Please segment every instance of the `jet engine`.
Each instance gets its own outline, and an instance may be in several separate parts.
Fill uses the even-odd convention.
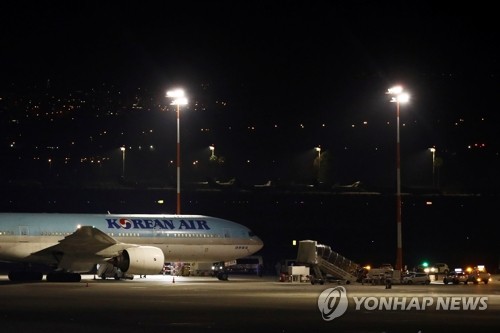
[[[140,246],[138,247],[132,247],[125,250],[118,256],[113,259],[113,265],[119,268],[122,272],[132,274],[140,274],[144,275],[149,274],[159,274],[164,266],[164,254],[160,248],[149,246]]]

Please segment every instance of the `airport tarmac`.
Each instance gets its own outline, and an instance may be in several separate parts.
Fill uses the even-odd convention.
[[[393,285],[390,290],[381,285],[342,284],[332,283],[317,286],[302,282],[279,282],[278,276],[230,276],[229,281],[220,281],[213,277],[173,277],[169,275],[159,275],[142,278],[135,276],[133,280],[94,279],[92,275],[84,275],[79,283],[57,283],[44,281],[32,283],[11,283],[5,275],[0,275],[0,328],[2,332],[216,332],[250,332],[254,331],[277,332],[443,332],[461,332],[480,329],[497,330],[500,325],[500,277],[496,275],[491,283],[484,285],[445,285],[440,282],[434,282],[430,285]]]

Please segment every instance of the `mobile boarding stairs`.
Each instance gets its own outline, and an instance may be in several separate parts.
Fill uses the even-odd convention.
[[[349,284],[360,280],[359,275],[361,271],[361,266],[331,250],[330,246],[323,245],[311,240],[304,240],[299,242],[299,245],[297,257],[297,264],[309,266],[315,274],[311,279],[311,283],[313,284],[317,283],[322,284],[326,281],[326,276],[323,274],[329,274],[335,279]]]

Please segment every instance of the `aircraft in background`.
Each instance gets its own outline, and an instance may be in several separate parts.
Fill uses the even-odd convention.
[[[346,185],[335,185],[331,188],[336,189],[361,189],[361,181],[355,181],[354,183]]]
[[[221,181],[217,180],[216,179],[215,183],[217,186],[226,187],[231,187],[236,185],[236,178],[232,178],[226,182]]]
[[[380,192],[372,191],[367,190],[366,186],[361,181],[357,181],[353,183],[346,185],[339,185],[337,184],[332,186],[332,191],[337,193],[344,194],[351,194],[376,195],[380,195],[381,193]]]
[[[193,182],[192,184],[195,188],[218,189],[230,189],[237,188],[239,184],[239,182],[235,179],[237,178],[232,178],[227,181],[223,181],[217,180],[214,179],[209,177],[206,181]]]
[[[272,186],[272,181],[270,180],[269,179],[266,183],[262,184],[258,184],[252,185],[256,188],[268,188]]]
[[[261,239],[245,226],[228,220],[202,215],[92,214],[24,213],[0,213],[0,261],[14,263],[22,263],[25,268],[9,272],[9,279],[13,281],[42,280],[43,272],[36,270],[35,265],[47,265],[50,269],[46,277],[47,281],[80,281],[82,273],[94,272],[97,265],[104,265],[108,269],[114,269],[126,274],[159,274],[166,262],[217,262],[233,260],[251,255],[260,250],[263,246]],[[221,270],[217,277],[223,280],[227,279],[227,273]]]

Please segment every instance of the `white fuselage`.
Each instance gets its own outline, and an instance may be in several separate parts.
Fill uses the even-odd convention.
[[[185,261],[190,262],[211,262],[232,260],[250,255],[260,250],[263,246],[262,241],[244,226],[230,221],[212,217],[197,215],[102,215],[80,214],[44,214],[0,213],[0,261],[58,264],[63,256],[68,260],[100,263],[117,256],[124,250],[133,247],[152,247],[160,249],[163,253],[165,262]],[[90,226],[97,231],[91,235],[83,237],[75,232],[82,226]]]

